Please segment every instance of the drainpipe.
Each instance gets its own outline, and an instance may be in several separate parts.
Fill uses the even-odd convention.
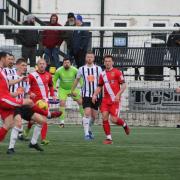
[[[32,0],[29,0],[29,10],[28,10],[31,15],[32,12]]]
[[[104,5],[105,1],[104,3],[105,0],[101,0],[101,18],[100,25],[103,26],[104,26]],[[103,48],[104,40],[104,31],[100,31],[100,47]]]
[[[17,22],[21,22],[21,14],[20,10],[17,10]],[[21,5],[21,0],[18,0],[17,3],[20,7]]]

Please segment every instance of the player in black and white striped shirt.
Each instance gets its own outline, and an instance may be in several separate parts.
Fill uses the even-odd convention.
[[[8,76],[9,77],[15,75],[16,73],[16,68],[14,66],[15,61],[15,57],[11,54],[9,54],[9,62],[8,67],[7,67],[3,69],[7,77]]]
[[[16,108],[14,114],[15,125],[13,128],[11,133],[9,147],[7,151],[7,154],[12,154],[16,151],[14,151],[14,147],[16,142],[17,136],[18,138],[18,133],[22,131],[22,119],[29,121],[35,122],[37,123],[34,129],[33,135],[29,146],[30,148],[34,148],[39,151],[43,151],[43,150],[37,143],[37,141],[41,131],[41,124],[46,122],[44,121],[46,121],[44,117],[41,115],[35,112],[32,107],[23,106],[23,107]],[[28,94],[29,88],[29,84],[27,81],[23,81],[22,77],[24,77],[24,73],[26,73],[27,69],[27,63],[25,59],[21,58],[17,60],[16,64],[17,70],[17,74],[12,76],[11,75],[8,77],[9,81],[14,80],[22,79],[22,81],[10,86],[11,94],[13,96],[19,99],[20,98],[25,98]]]
[[[28,93],[29,89],[29,83],[26,81],[21,81],[17,83],[9,86],[9,91],[10,91],[12,96],[18,98],[18,99],[23,98],[25,98],[25,95]],[[14,80],[18,80],[22,78],[23,77],[17,74],[11,75],[11,74],[7,76],[7,78],[9,81]]]
[[[83,79],[82,94],[84,112],[83,123],[84,130],[85,136],[85,140],[89,140],[93,139],[93,135],[91,129],[91,125],[94,121],[96,117],[98,108],[99,106],[100,101],[99,98],[95,104],[92,103],[92,97],[98,85],[98,82],[100,74],[102,71],[101,67],[94,64],[94,61],[95,57],[93,53],[94,52],[88,52],[86,55],[86,65],[83,66],[79,68],[79,70],[76,79],[72,88],[72,95],[74,94],[74,90],[76,87],[81,77]]]

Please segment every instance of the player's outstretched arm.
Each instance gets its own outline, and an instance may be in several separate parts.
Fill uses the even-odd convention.
[[[120,91],[116,94],[115,101],[118,102],[120,101],[120,98],[124,91],[125,91],[126,87],[126,83],[122,83],[121,86],[121,87]]]
[[[102,87],[100,86],[98,86],[94,93],[92,97],[92,101],[95,105],[96,100],[97,102],[97,97],[101,91]]]
[[[73,84],[71,90],[72,95],[73,94],[75,89],[77,86],[80,80],[80,78],[76,78]]]
[[[18,79],[12,80],[10,80],[8,81],[9,85],[13,85],[18,83],[22,81],[27,81],[27,76],[24,76]]]
[[[56,88],[57,80],[60,78],[59,73],[59,71],[57,70],[54,75],[53,80],[53,86],[55,90]]]
[[[123,94],[126,89],[126,83],[122,83],[121,86],[120,95]]]

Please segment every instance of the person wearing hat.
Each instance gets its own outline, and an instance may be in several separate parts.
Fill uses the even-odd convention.
[[[67,47],[67,54],[69,57],[72,62],[72,60],[70,53],[72,48],[72,41],[73,35],[73,31],[64,31],[64,39],[66,43]],[[67,22],[66,20],[65,26],[76,26],[76,19],[74,13],[70,12],[69,11],[67,18]]]
[[[22,45],[22,57],[27,60],[29,59],[30,63],[30,67],[32,67],[34,68],[36,64],[36,57],[37,45],[39,42],[39,34],[37,30],[20,30],[17,36],[17,37]],[[35,26],[35,16],[31,14],[30,14],[28,15],[27,15],[26,19],[23,23],[22,25],[29,26]]]
[[[90,36],[89,31],[85,31],[77,30],[73,32],[72,42],[71,46],[72,46],[70,54],[74,57],[77,68],[78,68],[84,65],[85,63],[85,56],[88,49],[89,40]],[[76,17],[76,26],[80,27],[83,26],[84,26],[83,20],[82,16],[78,14]]]
[[[180,30],[176,31],[173,31],[169,36],[167,42],[167,47],[170,49],[168,49],[170,53],[172,61],[172,66],[176,71],[176,80],[179,81],[180,79],[180,74],[178,76],[178,71],[179,69],[179,74],[180,72]],[[175,23],[174,26],[175,27],[180,27],[180,24],[179,23]],[[175,67],[178,66],[178,68]]]
[[[57,30],[44,30],[42,34],[42,44],[44,48],[44,58],[46,61],[48,65],[47,70],[49,70],[50,66],[52,67],[59,68],[61,65],[60,61],[59,56],[60,47],[63,41],[63,31]],[[52,14],[50,18],[49,26],[60,26],[62,25],[58,23],[58,18],[57,14]]]

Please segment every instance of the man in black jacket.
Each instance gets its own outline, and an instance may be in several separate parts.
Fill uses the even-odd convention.
[[[169,35],[167,43],[167,47],[169,48],[170,56],[171,54],[172,64],[173,68],[176,69],[176,76],[178,73],[177,74],[177,70],[178,68],[179,69],[179,73],[180,73],[180,31],[174,31]],[[176,24],[175,22],[174,27],[180,27],[180,26],[177,22]],[[180,80],[180,77],[176,77],[176,80]],[[177,65],[179,67],[177,68],[176,68]]]
[[[27,61],[29,58],[30,63],[30,67],[34,67],[36,64],[36,54],[37,46],[39,39],[39,34],[37,30],[20,30],[18,36],[19,39],[21,44],[22,44],[22,57],[26,59]],[[23,25],[31,26],[35,26],[35,17],[33,15],[29,14],[27,17],[27,20],[23,22]]]
[[[74,57],[77,67],[78,68],[84,65],[85,63],[85,56],[88,48],[89,40],[90,36],[89,31],[83,31],[77,30],[73,32],[72,45],[71,45],[72,47],[71,52],[71,56],[75,56]],[[76,26],[84,26],[83,19],[82,21],[82,17],[81,15],[77,15],[76,20]]]

